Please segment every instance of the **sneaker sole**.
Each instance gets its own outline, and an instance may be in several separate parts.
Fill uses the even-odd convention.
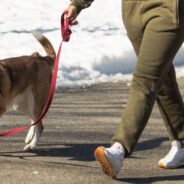
[[[95,150],[94,155],[95,159],[99,162],[104,173],[109,176],[113,178],[117,177],[114,175],[112,167],[108,159],[105,154],[105,150],[104,152],[105,148],[103,147],[99,147]]]
[[[166,169],[174,169],[184,166],[184,162],[181,163],[177,166],[167,166],[163,164],[165,163],[160,163],[157,165],[161,168]]]

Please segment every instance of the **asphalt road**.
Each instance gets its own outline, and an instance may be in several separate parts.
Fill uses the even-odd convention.
[[[132,156],[124,161],[124,166],[117,180],[113,180],[103,174],[93,156],[94,149],[99,145],[103,145],[108,146],[116,128],[121,119],[121,113],[126,104],[129,88],[125,83],[106,84],[102,84],[79,90],[67,90],[56,93],[52,106],[47,116],[44,120],[45,128],[43,135],[36,149],[32,152],[25,152],[21,149],[24,147],[24,140],[26,132],[10,137],[1,138],[0,151],[0,184],[94,184],[108,184],[119,183],[142,184],[152,183],[171,184],[184,184],[184,168],[169,170],[164,170],[157,167],[158,160],[164,156],[170,148],[170,143],[167,137],[167,133],[157,107],[155,106],[153,112],[146,128]],[[1,131],[24,124],[25,122],[29,122],[28,118],[19,113],[9,111],[0,119],[1,127]],[[183,79],[179,80],[181,92],[184,96],[184,86]]]

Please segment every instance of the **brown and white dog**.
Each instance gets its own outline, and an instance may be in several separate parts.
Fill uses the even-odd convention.
[[[54,63],[56,55],[53,47],[49,40],[45,37],[39,33],[35,32],[33,34],[35,38],[39,41],[45,50],[48,56],[42,56],[38,53],[34,53],[30,56],[24,56],[5,59],[0,61],[0,116],[4,113],[9,106],[12,106],[14,110],[18,110],[27,114],[31,119],[32,123],[37,119],[43,110],[45,104],[48,96]],[[32,150],[36,145],[40,137],[43,130],[42,121],[41,123],[31,127],[28,132],[27,136],[25,140],[26,146],[25,144],[24,150]]]

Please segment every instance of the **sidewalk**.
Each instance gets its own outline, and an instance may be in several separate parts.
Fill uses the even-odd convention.
[[[98,85],[85,89],[75,91],[69,90],[56,93],[52,106],[44,122],[45,128],[43,135],[35,151],[29,153],[22,151],[24,144],[24,140],[26,133],[22,133],[11,137],[1,138],[0,150],[0,183],[3,184],[109,184],[118,183],[145,184],[150,183],[173,184],[184,184],[184,168],[169,170],[164,170],[157,167],[157,161],[165,155],[170,148],[170,143],[167,137],[167,133],[157,107],[155,106],[149,122],[137,146],[135,151],[131,157],[125,160],[124,164],[124,168],[121,172],[117,181],[113,180],[102,174],[98,164],[94,159],[93,154],[94,149],[99,145],[103,145],[108,146],[118,123],[120,122],[122,110],[125,106],[129,89],[125,83],[109,83]],[[8,129],[14,126],[20,126],[24,122],[28,122],[28,118],[12,111],[8,111],[0,120],[0,124],[1,129]],[[181,92],[184,96],[184,79],[179,79]]]

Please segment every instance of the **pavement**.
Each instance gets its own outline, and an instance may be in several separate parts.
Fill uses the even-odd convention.
[[[108,146],[116,128],[120,121],[122,112],[127,102],[129,88],[126,82],[120,82],[118,83],[109,83],[96,85],[88,88],[78,89],[71,89],[59,91],[55,93],[54,101],[48,114],[44,119],[45,129],[38,145],[34,151],[30,152],[23,151],[24,143],[26,132],[14,136],[1,138],[0,151],[0,184],[117,184],[121,183],[140,184],[158,183],[161,184],[184,184],[184,168],[166,170],[158,168],[157,164],[158,160],[164,156],[170,148],[170,144],[164,124],[156,105],[153,110],[151,117],[131,157],[125,159],[124,166],[119,175],[117,180],[113,180],[103,174],[97,162],[94,160],[93,153],[96,147],[100,145]],[[22,114],[8,110],[0,120],[1,126],[1,132],[10,128],[21,126],[30,120]],[[184,86],[183,79],[179,79],[179,82],[182,95],[184,95]]]

